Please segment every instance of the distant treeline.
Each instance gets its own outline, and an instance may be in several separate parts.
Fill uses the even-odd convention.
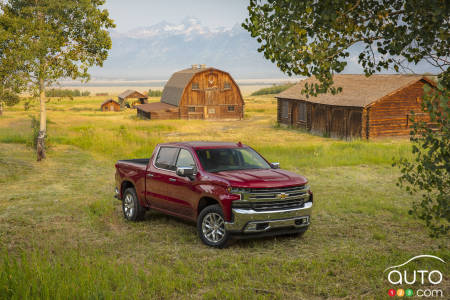
[[[290,83],[286,84],[280,85],[275,85],[275,83],[272,87],[264,88],[260,89],[252,93],[251,96],[265,95],[272,94],[277,94],[295,85],[294,83]]]
[[[162,91],[160,90],[153,90],[149,89],[148,94],[149,97],[160,97],[162,95]]]
[[[72,97],[85,96],[89,96],[91,92],[87,91],[81,91],[77,89],[72,90],[68,89],[50,89],[46,91],[46,97]]]

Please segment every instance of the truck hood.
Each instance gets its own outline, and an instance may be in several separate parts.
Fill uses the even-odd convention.
[[[289,186],[302,185],[308,182],[306,178],[300,175],[285,170],[277,169],[255,169],[251,170],[225,171],[222,172],[212,173],[216,176],[224,180],[228,181],[229,184],[234,187],[245,188],[272,188]]]

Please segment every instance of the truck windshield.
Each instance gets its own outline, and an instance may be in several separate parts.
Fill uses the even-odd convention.
[[[215,172],[239,170],[256,169],[270,169],[271,167],[260,155],[250,148],[220,148],[218,149],[201,149],[196,151],[198,157],[204,170],[208,172]]]

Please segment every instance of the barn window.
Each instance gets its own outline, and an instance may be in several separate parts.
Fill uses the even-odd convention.
[[[191,106],[192,107],[188,107],[188,112],[195,112],[195,107]]]
[[[229,82],[225,82],[224,84],[224,88],[225,90],[230,89],[231,89],[231,84]]]
[[[280,104],[281,108],[281,116],[282,118],[286,118],[287,120],[288,116],[288,102],[283,100],[282,100]]]
[[[306,114],[306,103],[304,102],[300,102],[298,106],[298,120],[301,121],[306,122],[307,115]]]
[[[235,106],[228,106],[228,112],[234,112],[235,110]]]
[[[192,85],[192,90],[199,90],[199,83],[197,82],[193,82]]]

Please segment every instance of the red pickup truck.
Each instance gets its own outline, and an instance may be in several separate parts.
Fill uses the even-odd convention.
[[[309,228],[313,197],[306,178],[291,172],[279,169],[279,163],[270,163],[250,147],[240,143],[208,142],[194,142],[166,143],[157,145],[150,159],[119,160],[116,164],[116,197],[122,201],[123,214],[127,220],[134,221],[142,219],[146,210],[151,209],[196,222],[199,236],[206,245],[220,248],[225,246],[231,236],[242,237],[251,237],[282,234],[302,234]]]

